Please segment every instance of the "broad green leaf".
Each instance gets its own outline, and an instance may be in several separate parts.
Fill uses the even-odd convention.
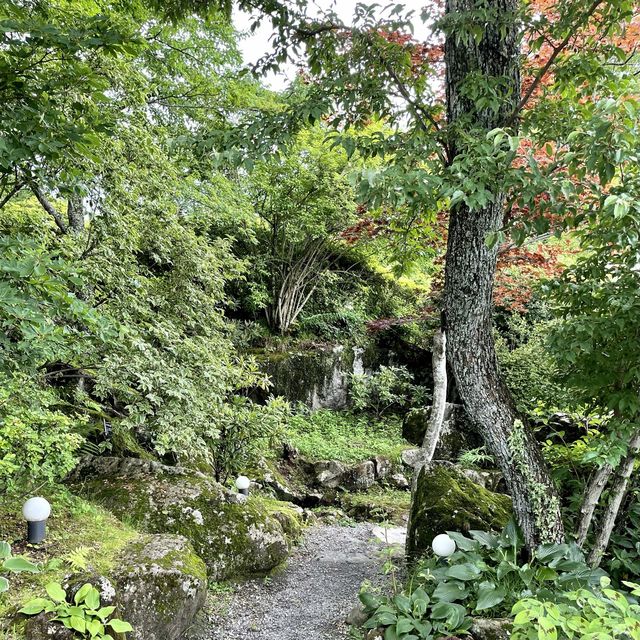
[[[74,597],[74,603],[79,604],[84,601],[87,595],[94,587],[89,583],[85,583],[77,592]]]
[[[133,629],[131,625],[127,622],[123,621],[119,619],[111,619],[107,624],[117,633],[124,633],[131,632]]]
[[[37,598],[30,601],[22,607],[18,612],[27,615],[35,615],[49,609],[51,605],[50,601],[44,598]]]
[[[55,602],[60,603],[66,601],[66,593],[58,583],[53,582],[46,585],[45,589],[50,598]]]
[[[469,563],[464,563],[466,564],[452,565],[446,572],[447,576],[458,580],[467,581],[476,579],[481,573],[480,569],[473,564]]]
[[[16,573],[22,572],[39,573],[39,567],[22,556],[14,556],[16,557],[11,557],[5,560],[3,564],[4,569]]]
[[[85,602],[88,607],[92,609],[98,609],[100,606],[100,595],[98,590],[93,586],[87,593],[85,597]]]
[[[86,623],[85,619],[78,616],[70,616],[69,621],[71,628],[77,631],[82,634],[84,634],[86,630]]]
[[[496,588],[496,584],[485,582],[479,585],[477,603],[475,609],[479,611],[493,608],[494,607],[504,601],[506,593],[503,587]]]

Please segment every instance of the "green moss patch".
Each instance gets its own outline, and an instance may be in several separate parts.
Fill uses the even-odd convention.
[[[341,498],[341,506],[348,515],[358,520],[363,520],[381,522],[388,522],[399,525],[406,524],[410,508],[411,496],[410,492],[376,486],[367,492],[357,493],[345,493]]]
[[[407,543],[407,551],[410,557],[417,557],[430,547],[432,541],[435,536],[448,530],[464,532],[471,530],[501,530],[512,516],[512,502],[509,496],[492,492],[466,478],[455,466],[441,463],[435,463],[421,470],[419,475]]]

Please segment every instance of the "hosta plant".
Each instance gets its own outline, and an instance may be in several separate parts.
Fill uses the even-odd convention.
[[[520,561],[523,549],[522,539],[515,525],[511,522],[500,535],[481,531],[470,531],[468,536],[455,532],[447,532],[456,541],[457,551],[447,560],[428,556],[418,563],[404,591],[389,598],[383,598],[367,592],[362,593],[360,597],[370,617],[365,627],[385,629],[385,640],[427,640],[450,634],[461,635],[471,627],[471,616],[498,617],[508,616],[514,604],[521,598],[532,597],[553,602],[569,591],[596,587],[604,572],[591,570],[586,564],[582,553],[575,544],[544,545],[539,547],[526,562]]]
[[[26,572],[35,573],[39,572],[39,567],[27,559],[21,556],[13,556],[10,545],[6,542],[0,541],[0,594],[8,590],[9,586],[9,579],[2,573],[17,573]]]
[[[111,617],[115,610],[114,606],[101,607],[99,591],[89,583],[84,584],[73,596],[73,602],[69,602],[66,591],[57,583],[50,583],[45,587],[49,598],[37,598],[30,601],[21,608],[19,612],[29,616],[44,613],[54,614],[51,620],[55,622],[59,622],[67,628],[73,630],[78,637],[100,640],[114,640],[112,635],[123,634],[133,630],[129,623],[119,619]]]

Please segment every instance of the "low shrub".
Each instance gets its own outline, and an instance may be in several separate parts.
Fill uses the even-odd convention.
[[[403,366],[382,366],[372,374],[355,374],[351,376],[351,396],[354,408],[359,411],[370,412],[379,419],[383,414],[395,412],[405,412],[414,407],[422,407],[426,404],[427,392],[425,388],[414,383],[412,374]]]
[[[543,545],[534,552],[528,562],[519,562],[523,546],[521,535],[514,524],[510,523],[500,535],[479,531],[469,531],[469,537],[455,532],[448,532],[457,544],[457,551],[446,560],[428,556],[418,563],[404,591],[388,598],[380,597],[368,592],[361,593],[361,600],[370,616],[365,626],[369,628],[385,628],[385,639],[409,640],[437,638],[442,635],[465,634],[471,627],[473,614],[489,617],[503,617],[508,615],[519,600],[528,597],[554,603],[568,591],[596,587],[605,572],[589,568],[580,549],[574,544]]]
[[[512,640],[606,640],[618,638],[636,640],[640,640],[640,606],[635,598],[640,595],[640,585],[628,582],[624,584],[632,589],[630,593],[611,588],[609,578],[602,577],[598,588],[581,589],[563,594],[554,601],[546,601],[535,598],[526,598],[516,603],[512,610],[514,617]]]

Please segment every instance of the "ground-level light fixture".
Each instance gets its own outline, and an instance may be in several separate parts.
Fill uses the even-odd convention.
[[[27,533],[27,542],[34,544],[39,544],[44,540],[46,533],[46,522],[51,512],[51,507],[48,501],[42,497],[34,497],[27,500],[23,506],[22,513],[28,524]]]
[[[249,494],[250,480],[248,477],[241,475],[236,479],[235,484],[239,492],[240,493],[246,496],[250,495]]]
[[[456,551],[456,542],[446,533],[435,536],[432,542],[432,549],[437,556],[444,557],[449,557]]]

